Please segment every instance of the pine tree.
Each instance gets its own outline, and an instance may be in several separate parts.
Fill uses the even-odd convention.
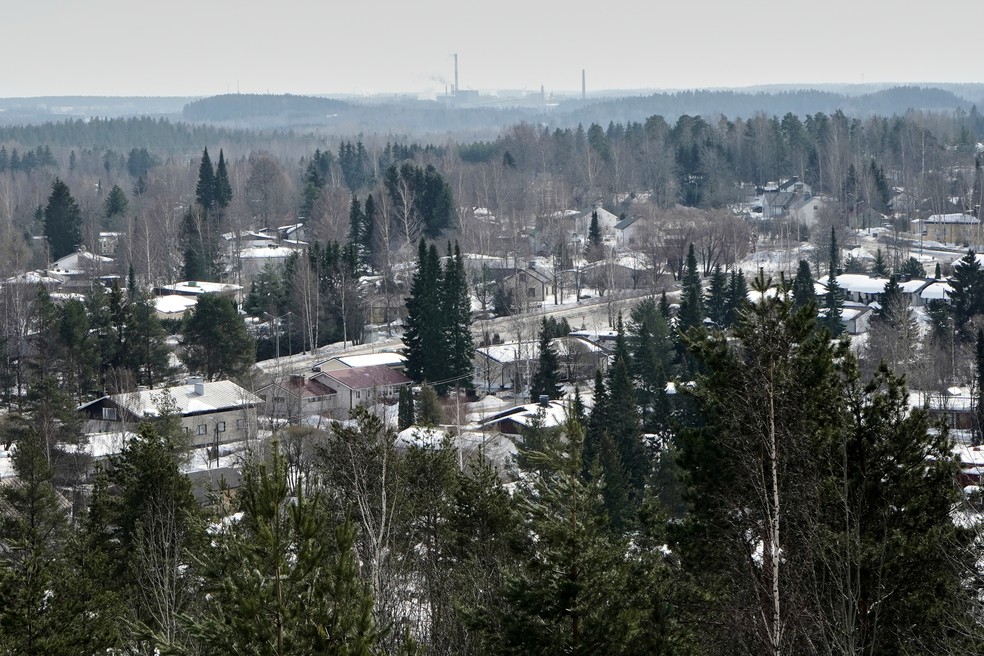
[[[212,654],[232,656],[245,653],[285,656],[289,654],[315,654],[359,656],[377,653],[380,637],[372,618],[372,599],[359,576],[359,566],[354,553],[355,529],[349,521],[330,527],[326,504],[320,495],[307,493],[307,486],[300,483],[290,488],[286,462],[275,446],[270,464],[252,464],[244,473],[244,485],[240,494],[243,517],[215,537],[214,545],[205,552],[204,582],[208,595],[201,617],[193,620],[190,628],[200,650]]]
[[[550,443],[543,452],[530,454],[540,473],[520,493],[518,516],[524,519],[519,535],[536,536],[521,543],[512,568],[507,569],[502,601],[497,600],[481,609],[480,624],[490,654],[618,654],[653,653],[637,642],[669,627],[667,623],[651,624],[654,608],[662,607],[666,600],[658,597],[654,603],[635,593],[631,553],[626,538],[611,531],[601,500],[605,482],[601,476],[586,480],[581,473],[584,467],[580,459],[583,431],[572,421],[564,429],[566,439]]]
[[[206,213],[210,211],[215,204],[215,194],[216,190],[215,177],[215,172],[208,153],[207,147],[204,147],[199,169],[198,181],[196,187],[196,201]]]
[[[810,554],[814,534],[798,522],[816,507],[817,499],[809,497],[817,450],[826,429],[837,425],[839,414],[831,400],[836,399],[838,382],[830,341],[814,330],[814,318],[808,312],[793,312],[791,300],[784,295],[764,295],[772,282],[760,274],[752,288],[763,295],[738,322],[730,339],[718,333],[690,334],[690,343],[705,370],[693,392],[695,420],[680,435],[680,460],[688,486],[689,511],[681,529],[677,551],[708,602],[695,611],[709,620],[701,639],[710,653],[800,653],[806,624],[803,612],[788,605],[809,587],[796,587],[813,573],[804,557]]]
[[[822,640],[841,651],[848,645],[854,653],[897,654],[916,644],[920,653],[950,653],[967,649],[965,627],[970,627],[973,589],[965,584],[976,570],[977,550],[971,547],[972,534],[952,519],[953,508],[959,503],[960,491],[953,483],[959,470],[946,429],[932,426],[925,410],[910,407],[904,383],[883,365],[868,384],[860,379],[852,358],[845,359],[843,404],[847,421],[843,434],[831,436],[820,458],[823,496],[821,533],[825,538],[817,543],[819,567],[831,575],[821,579],[819,612],[828,619]],[[844,581],[854,582],[847,589],[841,585]]]
[[[552,333],[545,318],[541,324],[539,339],[539,357],[536,371],[530,383],[530,394],[531,400],[537,400],[542,396],[546,396],[550,400],[562,398],[562,390],[559,380],[560,372],[559,359],[552,342]]]
[[[240,377],[245,375],[255,362],[255,344],[231,299],[214,294],[202,294],[191,313],[185,318],[183,328],[183,341],[185,348],[182,359],[191,371],[202,374],[207,380],[217,380],[227,377]]]
[[[692,328],[701,326],[705,315],[703,300],[704,295],[695,253],[694,245],[690,244],[686,260],[685,271],[683,277],[679,316],[679,330],[683,333]]]
[[[64,182],[56,178],[52,185],[52,190],[43,213],[44,222],[43,231],[49,247],[49,255],[52,261],[57,260],[77,250],[82,241],[81,228],[81,214],[79,208],[68,187]]]
[[[28,419],[20,416],[7,416],[3,421],[1,442],[16,444],[12,457],[16,479],[0,488],[3,511],[0,515],[0,535],[4,544],[0,557],[0,645],[0,652],[14,654],[46,654],[54,652],[61,629],[53,613],[50,595],[60,573],[58,563],[67,526],[67,515],[53,484],[53,472],[48,460],[47,445]]]

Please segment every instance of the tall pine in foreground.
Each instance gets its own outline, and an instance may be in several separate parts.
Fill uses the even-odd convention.
[[[241,520],[229,523],[204,550],[203,584],[207,593],[200,617],[192,619],[189,629],[196,641],[195,649],[185,652],[235,656],[248,653],[281,656],[293,654],[314,654],[360,656],[379,653],[379,635],[372,618],[372,599],[361,579],[354,549],[355,529],[349,521],[332,527],[326,505],[320,494],[307,494],[302,482],[290,487],[286,462],[275,445],[269,462],[251,464],[244,473],[244,485],[240,495]]]
[[[680,628],[676,625],[665,593],[665,582],[659,579],[655,568],[648,570],[652,576],[640,576],[636,565],[643,559],[662,559],[662,554],[632,546],[624,535],[610,531],[602,500],[603,476],[585,480],[580,455],[584,432],[576,422],[570,420],[564,428],[564,437],[542,445],[542,451],[526,455],[540,474],[532,477],[519,489],[519,515],[523,522],[519,535],[528,537],[517,545],[513,566],[507,569],[501,601],[482,608],[479,622],[490,654],[610,654],[684,654]]]

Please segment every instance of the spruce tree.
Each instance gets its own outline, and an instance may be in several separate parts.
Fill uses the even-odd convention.
[[[682,282],[682,288],[678,320],[679,330],[684,333],[691,328],[701,326],[705,315],[703,299],[704,295],[695,252],[694,245],[690,244],[686,259],[685,270]]]
[[[126,214],[128,206],[128,200],[124,191],[118,185],[114,185],[105,200],[103,212],[103,227],[114,229],[118,228],[120,221]]]
[[[629,339],[632,367],[630,372],[638,383],[637,396],[642,415],[643,426],[648,430],[654,430],[669,425],[669,404],[666,392],[666,386],[672,370],[675,347],[670,336],[670,331],[655,301],[651,298],[646,298],[632,309],[629,327]]]
[[[872,268],[872,273],[879,276],[885,277],[889,275],[888,265],[884,258],[884,257],[880,248],[876,249],[876,254]]]
[[[216,167],[214,180],[213,203],[216,209],[223,210],[228,206],[232,199],[233,193],[223,152],[220,148],[220,156]]]
[[[428,381],[441,381],[446,370],[446,356],[442,350],[445,344],[443,327],[444,321],[441,315],[441,267],[436,248],[432,245],[428,248],[426,243],[422,238],[419,243],[417,268],[411,280],[409,294],[406,300],[407,316],[404,322],[404,353],[407,359],[406,370],[408,377],[417,382]]]
[[[840,266],[841,260],[841,253],[837,241],[835,228],[831,226],[830,234],[829,253],[829,274],[836,275],[837,270]]]
[[[536,371],[531,381],[530,388],[530,396],[532,401],[537,401],[542,395],[552,400],[562,398],[562,389],[559,382],[560,372],[559,359],[552,342],[552,333],[545,318],[541,324],[539,339],[539,356]]]
[[[201,159],[198,179],[196,187],[196,201],[206,213],[210,211],[215,204],[215,194],[216,190],[215,177],[215,172],[208,153],[207,147],[205,147]]]
[[[824,306],[825,312],[824,325],[832,336],[839,336],[844,330],[844,326],[842,322],[843,300],[843,292],[839,285],[835,276],[832,272],[828,277]]]
[[[816,305],[816,295],[813,277],[809,263],[805,260],[800,260],[798,265],[797,272],[792,285],[792,298],[794,307],[797,308],[805,307],[809,305]]]
[[[712,273],[709,284],[706,299],[707,316],[718,328],[723,329],[728,326],[728,275],[717,263]]]
[[[52,190],[43,212],[43,232],[49,247],[49,256],[53,262],[77,250],[82,241],[81,226],[81,214],[79,208],[68,187],[64,182],[56,178],[52,184]]]
[[[473,371],[474,346],[471,330],[471,301],[463,259],[459,246],[455,243],[453,254],[448,243],[448,254],[441,279],[439,306],[442,335],[440,350],[444,366],[441,372],[442,383],[438,386],[438,391],[443,392],[452,387],[466,387],[471,384]]]
[[[962,331],[972,317],[984,311],[984,272],[973,250],[969,250],[953,267],[953,274],[949,281],[952,290],[950,294],[950,302],[953,309],[955,326],[958,331]]]
[[[411,386],[404,385],[399,387],[398,400],[398,430],[402,431],[414,424],[415,419],[413,395]]]

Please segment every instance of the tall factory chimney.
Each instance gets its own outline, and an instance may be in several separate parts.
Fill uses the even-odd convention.
[[[586,100],[586,73],[585,69],[582,69],[582,100]]]
[[[454,55],[454,80],[453,95],[456,97],[459,89],[458,78],[458,56],[456,52]]]

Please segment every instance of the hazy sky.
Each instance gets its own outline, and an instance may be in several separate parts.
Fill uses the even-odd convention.
[[[3,30],[0,39],[0,97],[51,95],[209,95],[229,92],[318,94],[399,92],[442,93],[453,80],[453,53],[458,53],[461,89],[580,91],[582,69],[586,69],[588,90],[639,88],[670,89],[786,83],[933,82],[984,82],[984,67],[978,30],[984,22],[984,3],[980,0],[935,0],[909,10],[910,3],[864,0],[710,2],[618,0],[590,3],[532,0],[503,0],[475,3],[459,0],[346,1],[332,0],[171,0],[144,2],[129,0],[0,0]]]

